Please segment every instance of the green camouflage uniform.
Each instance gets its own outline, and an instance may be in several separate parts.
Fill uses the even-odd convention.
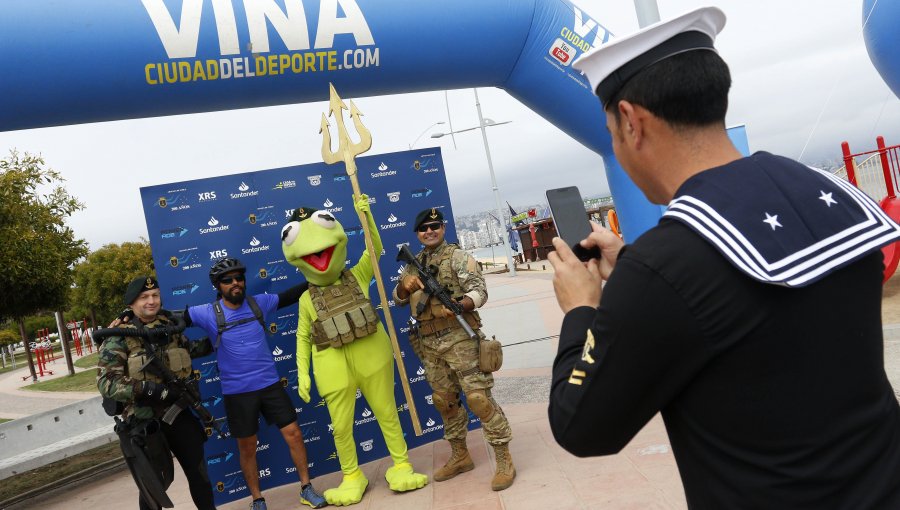
[[[136,399],[139,395],[140,381],[144,379],[159,383],[163,381],[148,370],[143,373],[129,373],[129,358],[132,367],[141,365],[146,358],[141,337],[120,337],[116,336],[107,338],[100,347],[97,376],[97,387],[102,396],[125,403],[125,407],[121,418],[126,419],[133,415],[137,419],[161,418],[167,408],[161,402],[151,406],[137,404]],[[170,342],[165,346],[158,346],[156,350],[166,364],[177,376],[182,377],[190,372],[190,363],[189,354],[186,350],[189,344],[188,339],[180,334],[170,335]],[[152,328],[169,324],[169,320],[159,315],[154,321],[144,324],[144,328]],[[185,351],[175,363],[175,357],[168,355],[170,351]],[[134,328],[133,324],[122,324],[119,328]],[[184,356],[188,357],[185,368]]]
[[[433,390],[433,402],[441,414],[444,422],[444,438],[448,440],[465,439],[469,415],[460,406],[460,390],[465,394],[468,405],[472,412],[481,419],[485,438],[493,446],[508,444],[512,437],[510,426],[501,408],[491,395],[491,389],[494,384],[493,376],[482,372],[478,367],[478,352],[476,342],[470,338],[454,317],[445,322],[438,320],[441,324],[448,324],[448,328],[429,334],[430,309],[440,309],[437,298],[430,298],[421,317],[416,317],[420,323],[421,347],[416,351],[424,364],[426,378]],[[484,278],[474,258],[456,245],[443,242],[432,251],[423,250],[416,257],[426,269],[431,265],[439,266],[438,273],[435,277],[441,285],[449,289],[452,299],[458,299],[468,294],[479,307],[487,301],[487,292]],[[479,328],[481,324],[477,312],[466,312],[465,315],[478,337],[485,338]],[[393,296],[396,304],[402,306],[412,301],[411,313],[416,316],[417,292],[405,300],[398,299],[396,287]],[[407,265],[402,272],[399,281],[408,275],[418,276],[418,270]]]

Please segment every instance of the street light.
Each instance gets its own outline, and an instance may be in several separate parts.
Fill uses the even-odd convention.
[[[453,131],[446,133],[433,133],[430,138],[440,138],[444,136],[475,130],[481,128],[477,126],[476,127],[468,128],[460,130]],[[488,127],[511,123],[511,121],[496,122],[492,119],[488,118],[484,118],[484,127]]]
[[[485,128],[490,126],[494,126],[508,123],[512,121],[495,122],[491,119],[483,117],[477,89],[473,89],[475,95],[476,105],[479,121],[479,126],[456,131],[451,131],[451,133],[437,133],[431,134],[432,138],[439,138],[447,134],[454,134],[477,129],[481,130],[483,142],[490,174],[496,205],[497,218],[503,218],[500,195],[498,190],[487,138]],[[511,251],[508,239],[508,235],[500,235],[508,261],[510,276],[516,276],[516,270]]]
[[[409,143],[409,150],[412,150],[413,147],[425,133],[434,127],[438,125],[441,125],[445,123],[444,121],[439,121],[431,125],[424,130],[418,136],[410,145]]]

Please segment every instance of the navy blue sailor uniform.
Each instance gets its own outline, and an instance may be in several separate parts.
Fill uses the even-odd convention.
[[[571,310],[564,318],[555,362],[549,408],[551,428],[558,443],[578,456],[617,454],[658,411],[662,414],[690,508],[900,508],[900,409],[884,370],[881,313],[882,256],[879,248],[900,238],[900,228],[860,191],[840,179],[788,159],[762,152],[698,174],[684,182],[659,223],[622,251],[597,308],[582,307]]]

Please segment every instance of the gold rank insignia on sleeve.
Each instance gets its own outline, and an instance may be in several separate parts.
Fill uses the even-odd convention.
[[[585,362],[589,364],[595,363],[595,361],[590,354],[590,351],[594,349],[595,345],[595,340],[591,330],[589,328],[587,331],[587,337],[584,346],[581,359]]]
[[[581,360],[589,364],[593,364],[596,362],[590,354],[590,352],[595,346],[595,340],[591,330],[588,328],[586,335],[586,341],[585,341],[582,353]],[[583,381],[586,376],[586,372],[582,370],[574,369],[573,370],[567,383],[578,385],[582,385]]]
[[[583,380],[586,376],[586,373],[584,371],[573,369],[572,373],[569,378],[568,383],[576,385],[582,385]]]

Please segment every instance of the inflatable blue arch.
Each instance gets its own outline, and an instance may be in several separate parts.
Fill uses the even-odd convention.
[[[898,20],[900,20],[900,0],[864,0],[862,10],[862,18],[864,38],[870,58],[884,80],[896,96],[900,99],[900,52],[897,51],[900,46],[900,30],[898,30]]]
[[[583,144],[602,155],[624,233],[631,240],[656,223],[660,213],[631,183],[614,159],[600,107],[587,82],[570,64],[583,52],[611,38],[609,30],[566,0],[521,0],[430,2],[399,0],[83,0],[5,0],[0,25],[0,53],[5,65],[0,87],[0,131],[327,100],[328,82],[333,82],[344,98],[486,86],[501,88]]]
[[[116,0],[5,0],[0,18],[0,53],[4,65],[0,88],[0,131],[327,100],[328,83],[332,81],[345,97],[354,97],[486,86],[501,88],[580,142],[602,155],[626,240],[632,240],[656,223],[661,210],[647,201],[615,162],[600,107],[584,78],[570,66],[577,56],[610,38],[609,30],[566,0],[458,0],[450,2],[413,2],[404,0]],[[900,59],[897,52],[899,31],[892,25],[900,16],[900,0],[881,0],[866,26],[866,39],[873,61],[896,94],[900,88]],[[864,0],[864,18],[876,0]]]

